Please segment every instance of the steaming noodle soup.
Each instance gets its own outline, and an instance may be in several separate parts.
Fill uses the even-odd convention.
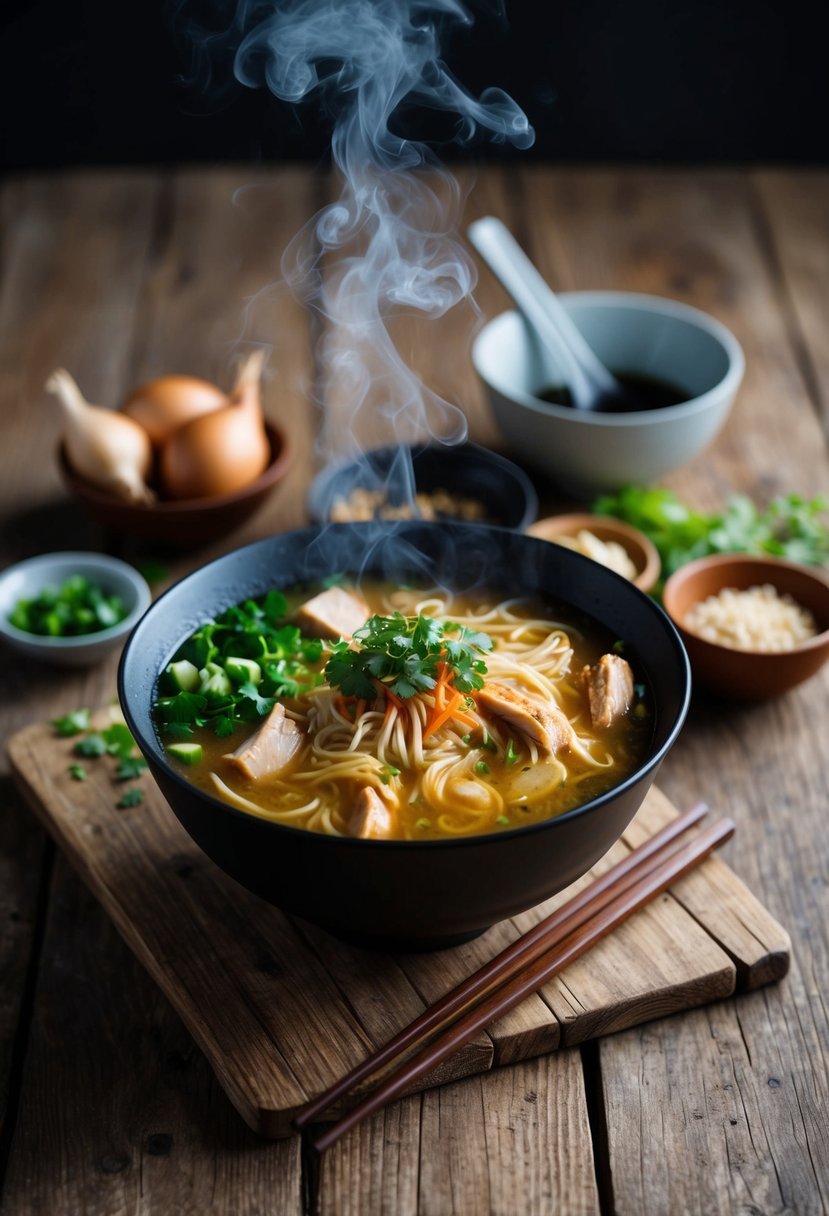
[[[653,729],[648,704],[629,664],[591,622],[563,621],[539,603],[405,589],[377,583],[283,594],[278,592],[233,608],[189,638],[160,679],[154,715],[168,755],[197,786],[244,811],[286,825],[329,834],[407,840],[450,838],[507,830],[552,817],[584,803],[623,781],[642,760]]]

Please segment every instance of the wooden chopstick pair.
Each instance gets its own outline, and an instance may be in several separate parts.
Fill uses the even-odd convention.
[[[444,1030],[380,1082],[378,1086],[318,1137],[312,1146],[321,1153],[365,1118],[399,1096],[464,1045],[482,1029],[497,1020],[696,865],[733,834],[735,824],[727,818],[702,831],[692,842],[671,848],[680,836],[700,821],[709,808],[702,802],[684,812],[452,990],[379,1049],[297,1113],[293,1126],[303,1130],[335,1102],[406,1049],[423,1043],[429,1034],[444,1026]]]

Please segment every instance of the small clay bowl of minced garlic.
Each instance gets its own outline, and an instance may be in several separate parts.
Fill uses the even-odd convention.
[[[698,559],[679,568],[664,584],[663,604],[680,634],[690,658],[694,679],[716,694],[732,700],[759,701],[780,695],[816,675],[829,657],[829,580],[824,570],[777,558],[742,554],[721,554]]]
[[[587,513],[553,515],[540,519],[526,529],[528,534],[573,549],[614,570],[628,579],[642,591],[650,592],[658,581],[661,568],[659,554],[650,539],[637,529],[621,520]]]
[[[243,362],[230,393],[205,380],[185,375],[165,375],[137,387],[118,410],[90,404],[68,372],[60,368],[48,379],[46,388],[57,397],[63,415],[63,430],[57,461],[65,484],[94,519],[111,529],[142,539],[173,546],[207,544],[237,527],[261,505],[288,468],[291,454],[285,433],[264,416],[261,398],[262,354],[256,350]]]

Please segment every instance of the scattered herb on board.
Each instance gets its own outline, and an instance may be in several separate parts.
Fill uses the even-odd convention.
[[[86,731],[85,737],[75,741],[71,749],[75,755],[88,759],[96,759],[109,756],[117,761],[113,779],[117,782],[125,782],[139,779],[148,768],[147,761],[138,755],[134,738],[126,725],[119,721],[99,730],[91,730],[91,718],[88,709],[80,709],[69,713],[53,720],[52,725],[57,735],[64,737],[70,737]],[[143,799],[143,791],[136,786],[125,792],[115,805],[122,809],[138,805]],[[76,761],[68,766],[67,772],[74,781],[84,781],[88,779],[87,769]]]
[[[441,666],[447,668],[455,690],[464,694],[483,687],[483,678],[487,669],[482,657],[492,648],[493,642],[487,635],[450,622],[443,623],[425,616],[409,617],[396,613],[389,617],[376,615],[354,633],[353,642],[337,642],[324,670],[329,684],[339,687],[344,695],[365,699],[375,698],[377,691],[376,681],[380,681],[396,696],[404,699],[434,688],[440,677]]]
[[[259,599],[249,599],[228,609],[199,628],[181,647],[161,678],[161,693],[153,708],[161,733],[176,741],[189,741],[195,728],[209,724],[219,737],[231,735],[239,724],[255,722],[267,715],[278,697],[293,697],[322,683],[323,676],[315,668],[322,658],[322,641],[305,637],[297,626],[285,620],[287,604],[283,593],[274,589]]]
[[[90,710],[82,708],[52,720],[51,724],[58,735],[64,737],[70,737],[84,732],[90,729]]]
[[[117,809],[128,809],[140,805],[143,801],[144,797],[144,793],[142,789],[138,787],[132,787],[124,792],[116,804]]]
[[[127,607],[119,596],[110,594],[84,576],[75,575],[56,587],[45,587],[35,597],[18,600],[8,618],[11,624],[24,632],[40,636],[57,637],[71,637],[92,634],[116,625],[128,615]]]
[[[128,757],[120,760],[116,770],[115,780],[119,782],[124,782],[137,779],[145,772],[148,766],[146,760],[141,757],[132,758]]]
[[[621,519],[640,529],[652,540],[661,557],[663,581],[682,565],[699,557],[722,552],[744,552],[782,557],[802,564],[819,565],[829,562],[829,525],[821,518],[829,509],[829,502],[820,496],[808,499],[793,493],[776,497],[762,510],[746,495],[733,495],[721,513],[707,514],[692,510],[667,488],[627,486],[616,494],[601,497],[592,506],[596,513]]]

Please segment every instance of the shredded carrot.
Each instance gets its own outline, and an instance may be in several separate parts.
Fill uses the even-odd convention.
[[[464,701],[464,694],[454,689],[448,701],[440,712],[433,714],[425,727],[422,737],[424,741],[428,738],[445,722],[454,716]]]
[[[433,690],[435,711],[440,712],[445,708],[446,703],[445,694],[449,686],[450,672],[448,665],[444,661],[440,661],[436,666],[438,673],[438,678]]]

